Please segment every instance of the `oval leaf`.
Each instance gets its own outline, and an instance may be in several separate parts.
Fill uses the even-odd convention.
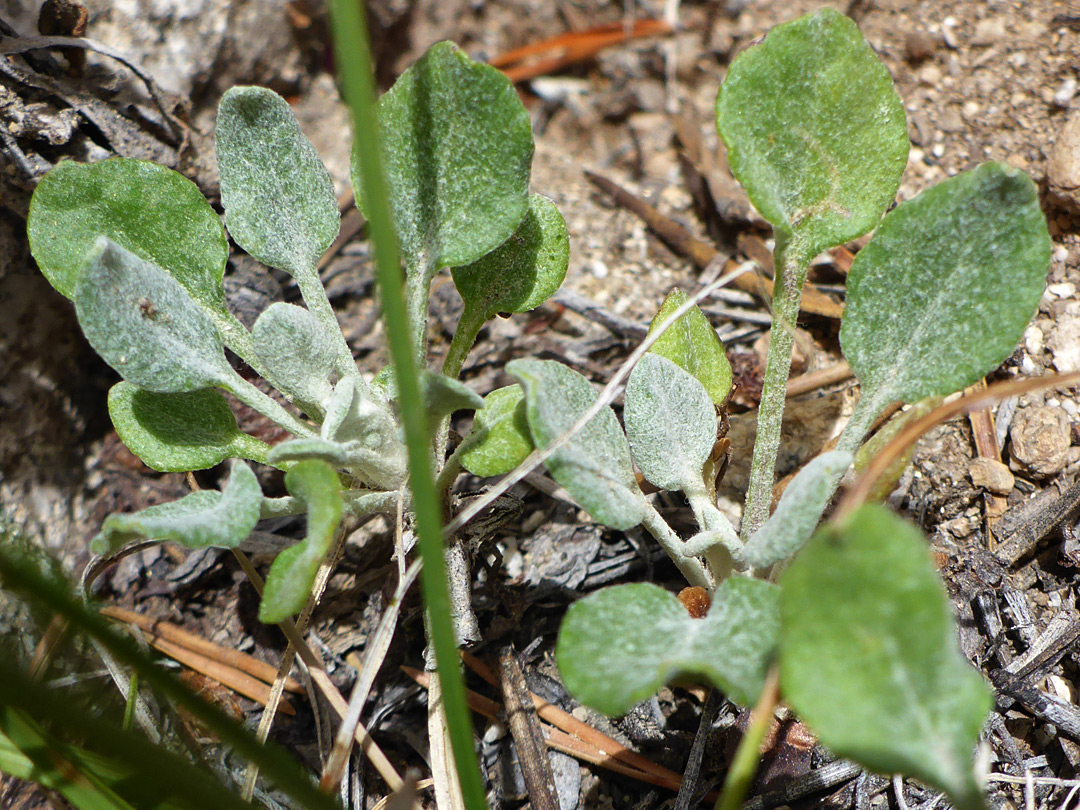
[[[778,588],[768,583],[743,577],[731,577],[714,591],[711,608],[705,618],[692,618],[674,595],[652,584],[640,583],[606,588],[573,604],[567,613],[559,633],[556,654],[559,671],[570,693],[583,703],[608,715],[621,715],[656,692],[661,686],[680,676],[701,676],[743,706],[752,704],[761,692],[769,664],[774,655],[779,627]]]
[[[502,245],[472,264],[453,268],[452,274],[455,284],[465,303],[466,308],[476,312],[485,321],[500,313],[526,312],[539,306],[558,290],[564,280],[569,260],[569,238],[565,221],[555,205],[545,197],[533,193],[529,198],[529,208],[515,233]]]
[[[1024,173],[1001,163],[988,163],[945,181],[897,207],[884,219],[870,243],[858,253],[847,281],[847,304],[840,335],[843,351],[860,381],[863,396],[872,397],[876,412],[894,400],[911,403],[925,397],[946,395],[965,388],[998,366],[1016,347],[1042,296],[1050,261],[1051,243],[1034,184]]]
[[[275,380],[286,394],[290,395],[310,413],[320,417],[334,389],[330,381],[335,366],[336,344],[310,312],[299,306],[278,302],[272,304],[260,314],[252,331],[255,352],[263,363],[275,373]]]
[[[633,457],[644,477],[660,489],[697,491],[703,488],[703,467],[711,452],[717,436],[717,423],[715,407],[708,393],[699,381],[667,358],[656,354],[646,353],[632,371],[625,391],[624,419]]]
[[[841,451],[831,451],[814,458],[788,485],[770,518],[751,536],[740,555],[740,561],[751,567],[764,568],[788,558],[801,548],[813,534],[840,480],[852,462],[852,454]]]
[[[713,402],[718,406],[723,404],[730,392],[732,384],[732,370],[721,340],[708,320],[698,307],[694,306],[673,324],[667,327],[649,351],[669,360],[698,379],[705,387]],[[690,297],[676,287],[666,297],[650,326],[649,334],[659,329],[676,309],[688,301]]]
[[[456,267],[471,264],[509,239],[525,216],[533,142],[529,116],[510,81],[499,70],[473,61],[450,42],[434,44],[421,59],[399,77],[392,89],[379,100],[377,111],[390,202],[402,254],[410,267],[417,267],[430,274],[444,266]],[[362,209],[363,205],[356,150],[370,147],[370,141],[359,137],[354,147],[353,186]]]
[[[906,165],[909,148],[904,108],[887,70],[863,38],[855,22],[831,9],[824,9],[773,29],[759,45],[746,49],[733,61],[716,100],[717,129],[727,148],[731,169],[762,216],[786,236],[797,235],[805,262],[824,249],[853,239],[872,229],[893,200]]]
[[[484,406],[476,412],[472,429],[465,440],[467,447],[461,454],[461,463],[466,470],[480,477],[488,477],[505,474],[519,465],[532,451],[534,447],[527,420],[524,392],[518,384],[494,390],[484,398]]]
[[[330,400],[321,431],[322,439],[345,447],[349,466],[381,489],[396,489],[407,475],[407,454],[397,426],[385,403],[376,400],[366,388],[361,386],[354,377],[347,377],[338,383]]]
[[[268,574],[259,611],[259,620],[265,623],[275,624],[299,613],[309,597],[320,564],[330,550],[335,532],[342,518],[343,506],[340,483],[334,470],[323,461],[300,461],[286,473],[285,481],[288,492],[307,506],[308,533],[304,541],[281,552],[274,561]]]
[[[41,179],[32,197],[27,227],[32,254],[49,282],[66,297],[73,298],[80,274],[99,236],[105,235],[132,253],[159,266],[179,282],[202,307],[227,317],[222,280],[230,249],[220,219],[192,181],[173,171],[148,161],[125,158],[112,158],[92,164],[61,161]]]
[[[100,356],[126,380],[150,391],[161,393],[189,392],[209,387],[232,378],[235,374],[224,358],[222,340],[212,321],[178,282],[154,264],[144,260],[105,237],[99,237],[76,288],[74,299],[77,317],[87,339]]]
[[[265,463],[270,446],[239,430],[234,414],[223,396],[212,388],[186,393],[159,394],[144,390],[128,382],[120,382],[111,388],[108,399],[109,414],[118,435],[125,445],[149,467],[160,472],[176,472],[209,469],[227,458],[240,457]]]
[[[294,275],[313,275],[319,259],[339,233],[340,219],[333,183],[315,149],[302,132],[288,104],[277,93],[262,87],[233,87],[224,94],[218,108],[216,144],[222,199],[228,229],[236,243],[259,261]]]
[[[91,542],[91,550],[96,554],[106,554],[136,539],[147,538],[173,541],[192,549],[211,547],[235,548],[247,538],[259,520],[262,495],[256,476],[244,462],[234,461],[224,491],[201,490],[175,501],[151,507],[130,515],[112,514],[104,521],[101,531]]]
[[[646,504],[636,482],[627,441],[611,408],[606,407],[546,461],[545,465],[555,479],[600,523],[617,530],[626,530],[639,524],[643,518]],[[506,366],[506,371],[520,382],[525,391],[528,423],[535,445],[542,449],[563,435],[595,401],[598,396],[592,385],[579,373],[555,361],[539,360],[514,360]]]
[[[983,806],[973,767],[972,754],[993,699],[985,683],[958,651],[956,629],[947,597],[920,531],[877,505],[863,506],[842,528],[824,526],[781,576],[781,683],[784,697],[834,753],[882,773],[905,773],[947,792],[957,808],[974,810]]]

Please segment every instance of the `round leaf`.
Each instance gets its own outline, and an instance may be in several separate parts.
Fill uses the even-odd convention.
[[[711,606],[705,618],[692,618],[674,595],[653,584],[641,583],[606,588],[573,604],[560,629],[556,650],[558,667],[569,692],[581,702],[608,715],[621,715],[665,684],[681,676],[701,676],[738,703],[750,706],[760,694],[776,645],[779,628],[778,588],[766,582],[735,576],[723,582],[713,593]]]
[[[505,474],[519,465],[534,450],[528,424],[523,390],[518,384],[494,390],[484,398],[484,406],[476,412],[472,429],[464,441],[469,444],[461,456],[462,467],[475,475],[487,477]]]
[[[624,419],[633,457],[645,478],[661,489],[695,491],[703,487],[703,467],[711,452],[717,436],[717,423],[715,407],[704,387],[697,379],[668,359],[656,354],[646,353],[632,371],[625,391]]]
[[[872,229],[893,200],[910,151],[903,105],[886,70],[851,19],[827,8],[772,29],[761,44],[746,49],[733,62],[719,92],[716,107],[717,129],[727,148],[731,171],[744,187],[758,211],[783,234],[796,235],[805,261],[826,248],[854,239]]]
[[[877,410],[894,401],[915,402],[925,397],[946,395],[970,385],[999,365],[1016,347],[1041,298],[1050,262],[1051,243],[1034,184],[1024,173],[1001,163],[988,163],[940,183],[894,209],[881,224],[870,243],[858,253],[847,280],[847,304],[840,335],[843,350],[862,386],[863,396],[873,397]]]
[[[626,530],[639,524],[644,516],[646,504],[636,482],[628,444],[613,411],[607,406],[544,463],[552,475],[596,520],[616,530]],[[562,436],[595,401],[597,395],[591,384],[579,373],[555,361],[539,360],[516,360],[506,365],[506,371],[520,382],[525,391],[527,416],[531,434],[537,447],[543,448]]]
[[[714,403],[719,406],[724,403],[732,387],[732,370],[722,343],[709,321],[698,307],[694,306],[663,332],[650,351],[669,360],[698,379],[703,385]],[[650,326],[649,333],[656,331],[670,316],[673,312],[689,300],[688,296],[676,287],[666,297]]]
[[[339,233],[340,215],[331,179],[315,149],[302,132],[288,104],[275,92],[261,87],[234,87],[227,91],[219,103],[216,142],[222,199],[228,230],[237,244],[264,264],[287,271],[293,276],[314,274],[318,261]]]
[[[455,284],[467,307],[478,312],[487,320],[499,313],[526,312],[540,305],[556,292],[564,280],[569,260],[569,239],[565,221],[555,205],[545,197],[533,194],[529,196],[529,208],[517,230],[504,244],[470,265],[453,268],[452,273]]]
[[[229,478],[223,491],[204,490],[192,493],[178,500],[151,507],[130,515],[112,514],[104,521],[101,532],[92,540],[91,549],[98,554],[104,554],[138,538],[150,538],[175,541],[191,549],[210,547],[234,548],[244,541],[258,523],[263,497],[256,476],[245,463],[236,461],[232,465]]]
[[[947,792],[956,807],[974,810],[983,806],[971,758],[992,699],[986,684],[960,654],[949,602],[920,531],[881,507],[867,504],[842,527],[823,526],[781,576],[781,686],[785,698],[833,753],[882,773],[905,773]]]
[[[527,190],[533,147],[530,119],[511,82],[499,70],[473,61],[450,42],[435,44],[420,60],[400,76],[391,90],[379,100],[377,112],[390,201],[402,254],[410,267],[423,267],[429,274],[444,266],[458,267],[470,264],[505,242],[519,226],[528,206]],[[362,132],[354,147],[353,182],[359,204],[363,207],[356,150],[372,146]]]
[[[74,299],[77,317],[87,339],[100,356],[126,380],[148,390],[163,393],[188,392],[210,387],[235,375],[224,358],[221,338],[209,317],[175,279],[153,264],[128,251],[105,237],[99,237],[76,288]]]
[[[265,463],[268,445],[240,431],[232,411],[223,396],[212,388],[186,393],[159,394],[144,390],[128,382],[119,382],[110,390],[108,400],[109,413],[117,433],[125,445],[149,467],[162,472],[192,471],[210,468],[231,457],[243,457]]]
[[[103,235],[138,256],[163,268],[203,307],[227,316],[222,281],[229,250],[221,220],[194,184],[178,173],[148,161],[125,158],[113,158],[91,164],[62,161],[43,177],[32,196],[27,229],[32,254],[49,282],[66,297],[73,299],[79,276],[98,237]]]

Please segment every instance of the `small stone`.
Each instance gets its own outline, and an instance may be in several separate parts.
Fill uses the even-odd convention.
[[[1044,346],[1044,335],[1042,329],[1033,324],[1027,327],[1024,333],[1023,340],[1024,346],[1029,354],[1036,356],[1042,353]]]
[[[948,133],[956,133],[961,132],[964,128],[964,123],[959,113],[954,108],[948,108],[942,114],[938,122],[938,126],[941,131]]]
[[[977,21],[970,41],[972,45],[983,47],[995,45],[1005,37],[1005,27],[1004,20],[999,17],[992,17]]]
[[[1068,299],[1074,297],[1076,293],[1076,287],[1074,283],[1070,282],[1062,282],[1048,285],[1047,291],[1058,298],[1063,299]]]
[[[1007,495],[1013,488],[1015,481],[1014,477],[1005,464],[993,458],[979,457],[972,460],[969,464],[969,472],[973,485],[998,495]]]
[[[1080,302],[1070,301],[1065,304],[1064,309],[1057,314],[1056,321],[1045,344],[1052,355],[1054,368],[1061,373],[1069,373],[1080,370]]]
[[[1065,467],[1071,440],[1071,431],[1068,418],[1063,409],[1041,406],[1022,409],[1017,412],[1010,429],[1012,469],[1039,477],[1047,477],[1058,474]]]
[[[914,64],[924,61],[932,57],[940,43],[940,38],[933,35],[921,28],[908,33],[905,38],[905,54],[908,61]]]
[[[943,39],[946,45],[952,49],[956,49],[959,44],[955,31],[958,22],[953,16],[948,16],[942,22],[942,29]]]
[[[1053,103],[1059,107],[1067,108],[1075,95],[1077,91],[1077,83],[1076,79],[1072,77],[1068,77],[1062,83],[1053,95]]]
[[[1062,207],[1080,214],[1080,112],[1074,112],[1059,131],[1047,164],[1047,181],[1051,198]]]
[[[974,100],[965,102],[962,108],[962,113],[964,118],[970,121],[974,119],[979,113],[981,109],[980,105],[976,102]]]

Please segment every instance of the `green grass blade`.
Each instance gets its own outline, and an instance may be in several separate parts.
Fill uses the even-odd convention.
[[[374,247],[378,282],[399,391],[402,419],[406,438],[420,549],[423,560],[422,585],[428,612],[453,753],[465,803],[469,810],[486,808],[486,799],[473,742],[472,726],[465,699],[464,682],[459,668],[447,582],[441,512],[432,472],[428,435],[404,301],[402,275],[379,152],[372,135],[377,131],[374,106],[375,101],[369,41],[362,6],[353,0],[333,0],[330,4],[335,52],[340,70],[344,96],[353,113],[354,130],[358,138],[368,139],[367,148],[356,149],[362,172],[369,227]]]

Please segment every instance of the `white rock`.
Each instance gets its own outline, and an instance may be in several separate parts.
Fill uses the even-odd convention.
[[[1054,368],[1061,373],[1068,373],[1080,370],[1080,302],[1073,301],[1068,303],[1063,311],[1059,313],[1054,328],[1046,342],[1047,347],[1052,355]]]

